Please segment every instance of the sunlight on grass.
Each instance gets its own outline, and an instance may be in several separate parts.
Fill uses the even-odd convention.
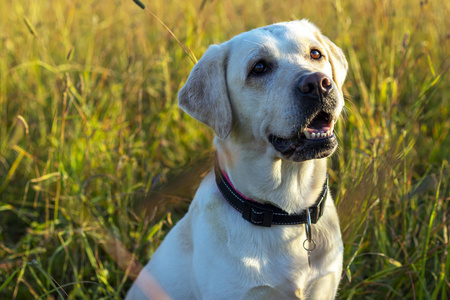
[[[345,86],[346,112],[336,130],[341,145],[330,162],[330,177],[334,197],[338,207],[345,246],[344,270],[339,299],[445,299],[450,294],[449,217],[450,205],[449,166],[450,150],[449,59],[450,2],[440,1],[280,1],[104,1],[5,1],[0,12],[0,177],[0,299],[62,298],[99,299],[123,298],[133,279],[173,225],[186,211],[197,185],[211,165],[213,132],[177,109],[177,93],[185,81],[196,59],[200,58],[210,44],[222,42],[243,31],[275,22],[305,18],[313,22],[345,52],[350,66]]]

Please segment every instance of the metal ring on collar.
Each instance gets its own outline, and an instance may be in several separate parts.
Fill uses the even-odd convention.
[[[303,248],[308,252],[309,252],[313,251],[316,247],[316,242],[313,240],[310,241],[306,240],[303,243]],[[308,245],[309,247],[312,243],[313,247],[311,248],[307,248],[305,245],[306,241],[307,242],[310,244]]]

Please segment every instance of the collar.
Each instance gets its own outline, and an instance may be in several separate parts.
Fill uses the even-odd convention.
[[[217,185],[222,195],[232,207],[241,213],[243,218],[254,225],[266,227],[271,227],[271,225],[287,225],[308,224],[308,214],[306,210],[299,214],[289,214],[285,211],[271,204],[263,204],[246,197],[236,190],[229,180],[227,175],[220,169],[217,156],[216,155],[215,166],[215,175]],[[322,191],[314,205],[308,208],[311,223],[314,224],[318,221],[323,214],[328,193],[328,172],[327,177],[323,187]]]

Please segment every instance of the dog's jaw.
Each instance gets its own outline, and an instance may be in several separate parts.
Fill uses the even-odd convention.
[[[297,138],[285,139],[279,138],[275,136],[269,136],[269,139],[275,149],[279,153],[281,158],[287,160],[291,160],[295,162],[301,162],[309,160],[325,158],[330,156],[336,150],[337,146],[337,140],[334,134],[330,135],[332,136],[321,138],[315,139]]]
[[[307,121],[305,125],[300,129],[291,134],[287,137],[281,137],[274,134],[269,134],[268,140],[279,154],[280,158],[297,162],[328,157],[334,152],[337,147],[337,140],[334,132],[335,116],[326,112],[321,111]]]

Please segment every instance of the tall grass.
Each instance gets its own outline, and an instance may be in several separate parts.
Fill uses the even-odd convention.
[[[179,44],[154,16],[160,18],[194,57],[200,57],[209,44],[221,42],[245,30],[279,21],[308,18],[344,50],[351,66],[345,86],[347,114],[338,124],[340,148],[331,160],[330,171],[333,193],[339,210],[345,246],[345,270],[340,287],[340,299],[448,299],[450,292],[449,220],[450,200],[449,172],[450,142],[448,59],[450,4],[446,1],[302,1],[153,1],[144,3],[153,16],[130,1],[2,1],[0,15],[0,299],[60,298],[99,299],[122,298],[138,272],[176,221],[183,215],[201,177],[210,166],[212,132],[180,112],[176,105],[176,95],[194,64]]]

